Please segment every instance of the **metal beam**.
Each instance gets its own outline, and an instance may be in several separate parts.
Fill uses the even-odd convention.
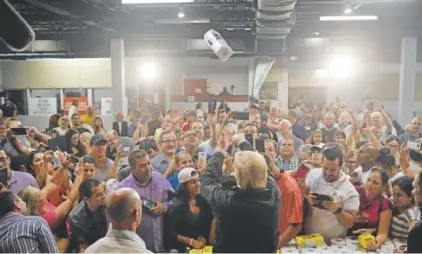
[[[57,7],[42,1],[38,0],[21,0],[24,2],[28,4],[47,11],[51,12],[60,16],[64,16],[69,18],[78,20],[81,22],[91,26],[96,26],[103,29],[110,29],[100,25],[100,24],[92,20],[88,20],[83,17],[82,17],[77,14],[63,9],[64,8]],[[74,2],[74,0],[71,1]]]

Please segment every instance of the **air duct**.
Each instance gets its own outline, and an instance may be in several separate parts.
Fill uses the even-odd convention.
[[[281,54],[284,50],[285,40],[295,23],[295,14],[294,10],[297,0],[257,0],[256,7],[256,50],[260,53],[265,53],[269,55],[274,54]]]

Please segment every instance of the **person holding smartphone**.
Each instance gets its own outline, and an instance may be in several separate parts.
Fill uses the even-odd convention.
[[[335,147],[333,148],[325,148],[323,151],[322,168],[313,168],[308,174],[305,181],[305,195],[310,205],[310,210],[304,224],[304,230],[305,234],[319,233],[328,241],[332,238],[344,237],[348,229],[352,227],[355,223],[357,212],[359,208],[359,196],[355,188],[350,182],[346,175],[340,170],[343,163],[343,152],[339,149]],[[319,195],[327,196],[329,200],[324,199],[324,201],[319,199]]]

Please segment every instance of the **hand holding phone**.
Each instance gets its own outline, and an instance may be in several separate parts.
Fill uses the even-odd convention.
[[[142,206],[150,211],[156,207],[157,205],[158,204],[150,199],[144,197],[140,198],[142,199]]]
[[[314,206],[321,209],[328,210],[323,206],[323,202],[328,201],[333,201],[333,198],[327,195],[315,193],[312,193],[313,199],[313,206]]]
[[[3,188],[7,188],[8,186],[8,177],[9,179],[8,175],[8,171],[6,167],[0,169],[0,185],[4,186],[3,187]],[[1,187],[0,189],[1,191]]]

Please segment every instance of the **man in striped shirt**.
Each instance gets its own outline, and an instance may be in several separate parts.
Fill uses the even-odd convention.
[[[53,235],[48,225],[41,217],[33,216],[24,216],[27,214],[26,205],[18,196],[9,191],[0,192],[0,253],[57,253],[59,252]]]

